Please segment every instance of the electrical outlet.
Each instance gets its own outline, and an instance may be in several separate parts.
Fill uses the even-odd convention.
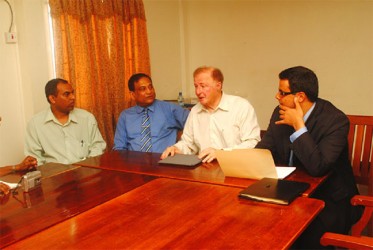
[[[10,44],[11,43],[17,43],[17,36],[16,32],[5,32],[5,39],[6,43]]]

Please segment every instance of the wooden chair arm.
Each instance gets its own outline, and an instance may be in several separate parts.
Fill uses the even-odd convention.
[[[322,245],[326,246],[330,245],[338,247],[346,248],[351,249],[368,250],[372,250],[373,248],[373,238],[369,237],[361,236],[359,237],[339,234],[327,232],[322,237],[320,241]]]
[[[364,229],[372,219],[373,211],[373,198],[372,196],[368,196],[356,195],[351,200],[351,204],[356,206],[357,205],[362,205],[365,207],[362,215],[358,222],[354,225],[353,226],[351,230],[351,235],[359,237]]]
[[[355,195],[351,200],[351,204],[356,206],[361,205],[365,207],[364,212],[362,216],[358,222],[353,226],[351,232],[353,236],[327,232],[320,238],[320,243],[325,246],[331,245],[333,246],[351,249],[368,249],[373,250],[373,238],[371,237],[361,236],[361,233],[371,219],[373,212],[373,197],[369,196]]]
[[[355,195],[351,200],[351,204],[356,206],[357,205],[362,205],[368,207],[373,207],[373,196],[367,196],[359,195]]]

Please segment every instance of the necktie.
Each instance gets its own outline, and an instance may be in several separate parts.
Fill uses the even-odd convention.
[[[288,164],[289,166],[293,166],[294,162],[293,163],[294,154],[292,145],[293,141],[292,141],[291,137],[294,133],[295,131],[293,128],[291,134],[289,137],[291,144],[289,145],[290,149],[289,163]]]
[[[289,162],[289,166],[293,166],[293,156],[294,158],[293,154],[293,150],[291,150],[290,153]]]
[[[148,113],[148,108],[145,108],[143,111],[143,116],[142,123],[141,127],[142,127],[141,135],[142,135],[141,141],[142,145],[140,150],[144,152],[148,152],[151,151],[152,144],[151,141],[151,136],[150,121]]]

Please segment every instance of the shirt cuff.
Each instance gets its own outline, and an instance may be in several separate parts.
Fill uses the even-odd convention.
[[[299,136],[300,136],[304,133],[308,131],[309,130],[305,127],[304,127],[300,129],[299,130],[294,132],[290,137],[290,140],[292,144]]]

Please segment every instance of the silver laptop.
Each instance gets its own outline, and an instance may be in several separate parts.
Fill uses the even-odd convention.
[[[295,170],[295,167],[276,167],[270,151],[266,149],[234,149],[230,150],[217,150],[216,154],[218,162],[225,176],[234,177],[254,179],[270,178],[283,179]]]

